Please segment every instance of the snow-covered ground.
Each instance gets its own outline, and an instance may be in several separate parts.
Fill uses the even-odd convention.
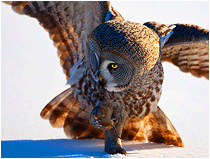
[[[27,140],[5,141],[1,141],[2,151],[2,157],[17,158],[15,157],[22,158],[40,158],[38,157],[44,158],[48,157],[53,158],[59,157],[62,158],[83,158],[83,157],[87,158],[91,157],[98,158],[123,158],[127,157],[131,158],[135,157],[137,158],[141,157],[142,158],[154,158],[158,157],[159,158],[165,157],[180,158],[178,157],[184,158],[188,157],[189,158],[193,157],[200,158],[208,157],[209,153],[208,146],[206,145],[200,145],[199,147],[189,144],[185,145],[185,148],[181,148],[167,145],[163,144],[149,143],[143,143],[136,141],[122,141],[123,146],[127,151],[127,156],[121,154],[111,155],[108,154],[103,151],[104,147],[104,140],[94,139],[75,139],[71,140],[67,139],[56,139],[54,140]]]
[[[62,129],[58,129],[52,128],[48,122],[41,119],[39,115],[42,108],[55,96],[65,89],[65,78],[56,55],[56,50],[53,46],[48,34],[44,29],[40,27],[37,21],[28,17],[15,14],[10,7],[1,3],[1,105],[1,147],[2,157],[101,157],[126,157],[122,155],[109,155],[103,152],[104,144],[104,140],[72,140],[66,139]],[[135,141],[123,141],[123,146],[128,152],[127,157],[209,157],[209,81],[203,78],[201,79],[196,78],[189,74],[182,73],[178,68],[168,63],[164,63],[165,79],[163,85],[163,93],[159,105],[160,107],[169,118],[180,135],[185,145],[184,148],[169,146],[162,144],[146,143],[142,143]],[[114,8],[121,13],[124,18],[133,21],[141,23],[148,21],[155,21],[167,24],[182,23],[189,23],[196,24],[205,28],[209,28],[209,1],[194,1],[174,2],[156,1],[154,2],[111,2]]]

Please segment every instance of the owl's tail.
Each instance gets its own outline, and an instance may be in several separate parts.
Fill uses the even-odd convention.
[[[123,129],[122,137],[121,138],[125,139],[134,140],[138,140],[142,142],[149,141],[147,142],[164,143],[168,145],[173,145],[177,146],[184,147],[184,144],[178,133],[170,121],[160,108],[158,107],[156,112],[152,112],[148,115],[142,119],[134,118],[128,118],[128,119]]]
[[[104,131],[93,127],[93,126],[89,121],[90,114],[92,110],[92,106],[85,103],[82,103],[75,99],[73,91],[73,87],[72,89],[71,87],[61,93],[49,102],[43,109],[40,114],[40,116],[44,119],[48,119],[50,123],[53,127],[60,128],[64,127],[64,131],[67,137],[74,138],[99,138],[104,139]]]

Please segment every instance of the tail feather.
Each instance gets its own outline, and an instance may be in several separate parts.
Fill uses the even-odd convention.
[[[79,106],[75,106],[76,102],[77,103],[76,99],[75,99],[73,94],[72,93],[70,94],[63,99],[52,112],[49,118],[50,124],[54,127],[60,128],[63,127],[65,120],[69,112],[72,112],[70,113],[74,114],[78,111],[80,107]]]
[[[173,145],[177,146],[184,147],[184,145],[178,133],[170,121],[160,108],[158,107],[156,112],[152,112],[147,116],[142,119],[134,118],[129,118],[124,126],[121,139],[137,140],[143,142],[147,140],[150,142],[160,143],[164,143],[168,145]]]
[[[48,119],[53,127],[61,128],[62,126],[64,129],[64,131],[67,137],[74,138],[97,138],[104,139],[104,130],[96,128],[89,122],[90,114],[93,108],[94,107],[84,102],[78,101],[74,96],[73,88],[69,88],[57,96],[46,105],[40,114],[43,119]],[[129,140],[137,140],[142,142],[149,141],[149,142],[164,143],[169,145],[173,145],[183,147],[184,145],[179,135],[174,127],[170,121],[160,108],[158,107],[156,112],[152,112],[148,115],[142,119],[136,118],[128,118],[125,124],[123,129],[121,138]]]
[[[181,138],[176,130],[170,121],[160,108],[158,107],[157,111],[149,114],[148,118],[150,127],[150,130],[148,134],[148,139],[151,143],[152,142],[164,143],[168,145],[173,145],[177,146],[184,147],[184,144]]]
[[[104,130],[99,129],[94,127],[93,126],[89,121],[90,114],[92,110],[93,107],[89,105],[83,104],[78,102],[75,106],[79,105],[80,107],[80,109],[76,112],[78,113],[73,113],[70,111],[65,121],[64,128],[65,135],[71,138],[98,138],[103,139],[104,137]]]
[[[104,130],[101,130],[94,127],[93,126],[89,121],[90,114],[93,108],[92,106],[87,104],[88,103],[83,103],[74,98],[73,88],[70,88],[61,93],[49,102],[43,109],[40,114],[43,119],[49,119],[50,123],[53,127],[59,128],[63,127],[65,133],[67,137],[74,138],[97,138],[104,139]]]
[[[53,110],[65,99],[68,95],[72,93],[72,89],[70,86],[70,88],[64,91],[50,101],[43,109],[40,114],[40,116],[44,119],[49,119],[50,116]]]
[[[147,131],[146,126],[148,125],[144,123],[146,123],[145,121],[145,117],[144,119],[134,118],[128,118],[123,128],[122,134],[121,138],[123,139],[130,140],[137,140],[143,142],[145,142],[147,138]]]

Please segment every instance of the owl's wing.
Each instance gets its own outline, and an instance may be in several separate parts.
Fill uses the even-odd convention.
[[[70,74],[70,70],[78,61],[82,61],[82,57],[87,53],[87,47],[88,39],[91,33],[97,26],[106,21],[113,19],[117,17],[123,17],[115,10],[114,10],[110,3],[106,1],[94,2],[87,1],[83,2],[79,1],[69,1],[65,2],[61,1],[57,2],[51,1],[50,2],[44,1],[34,1],[30,2],[26,1],[12,2],[4,2],[10,4],[15,12],[29,16],[37,19],[42,27],[49,32],[49,36],[53,41],[54,45],[57,49],[57,52],[60,59],[60,63],[68,80]],[[93,125],[89,123],[89,117],[93,107],[87,103],[83,103],[74,97],[74,90],[71,86],[70,88],[61,93],[49,102],[43,109],[40,115],[44,119],[49,119],[50,123],[53,127],[64,128],[64,131],[68,137],[75,138],[104,138],[104,131],[93,127]],[[74,69],[71,71],[75,71]]]
[[[174,32],[173,33],[167,40],[168,40],[162,48],[161,51],[161,60],[162,62],[166,61],[172,63],[177,66],[178,66],[181,71],[185,72],[189,72],[193,75],[197,77],[203,77],[203,76],[207,79],[209,79],[209,30],[200,27],[195,25],[189,24],[179,24],[169,25],[169,26],[155,22],[148,22],[144,24],[148,27],[153,29],[160,37],[164,36],[170,31]],[[170,29],[172,25],[174,29]]]
[[[109,2],[105,1],[96,2],[92,2],[84,1],[86,2],[76,1],[66,1],[68,2],[60,1],[57,2],[53,1],[48,2],[46,1],[21,1],[17,2],[13,1],[6,2],[4,3],[10,4],[15,12],[29,16],[37,19],[42,27],[49,32],[49,36],[53,41],[54,45],[57,49],[57,53],[60,59],[60,63],[63,68],[63,70],[68,80],[70,68],[80,60],[85,54],[87,50],[87,40],[90,34],[95,27],[107,20],[113,19],[116,15],[117,17],[119,13],[114,10]]]
[[[143,142],[147,141],[151,142],[160,143],[164,143],[168,145],[173,145],[181,147],[184,147],[184,144],[178,133],[170,121],[167,117],[159,107],[157,107],[157,111],[149,113],[147,116],[142,119],[136,118],[128,118],[123,128],[123,130],[121,138],[124,139],[133,140],[137,140]]]
[[[93,106],[88,104],[87,102],[85,103],[80,102],[79,100],[74,97],[74,88],[71,87],[69,88],[58,95],[47,104],[43,109],[40,114],[43,119],[48,119],[50,123],[53,127],[59,128],[63,128],[65,133],[67,137],[74,138],[97,138],[104,139],[104,130],[99,129],[94,127],[89,121],[90,114],[93,108]]]

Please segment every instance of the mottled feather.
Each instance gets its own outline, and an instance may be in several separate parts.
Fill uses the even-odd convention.
[[[83,2],[79,1],[75,2],[71,1],[65,2],[28,1],[14,2],[5,2],[11,5],[14,11],[20,14],[24,14],[37,19],[42,27],[47,31],[55,46],[60,59],[60,63],[71,87],[66,90],[54,98],[45,106],[40,115],[44,119],[48,119],[53,127],[63,128],[66,135],[71,138],[105,138],[105,150],[109,153],[126,153],[121,145],[120,138],[124,139],[155,142],[184,147],[184,145],[179,135],[168,118],[157,105],[161,95],[163,79],[163,70],[161,62],[166,61],[170,62],[179,67],[182,72],[189,72],[194,76],[209,78],[209,31],[195,25],[187,24],[177,24],[167,25],[154,22],[148,22],[143,25],[137,23],[124,20],[120,14],[111,6],[109,2]],[[111,80],[101,76],[100,80],[96,81],[97,70],[93,77],[93,67],[98,70],[101,60],[105,64],[117,60],[128,67],[123,69],[122,74],[117,74],[118,77],[125,75],[119,80]],[[108,124],[109,129],[105,130],[94,127],[94,121],[90,119],[95,119],[99,128]],[[97,114],[108,120],[99,123]],[[110,123],[115,117],[118,122],[115,127]],[[112,88],[118,84],[114,83],[119,81],[120,85],[118,89]],[[118,148],[108,147],[110,146],[110,140]],[[104,66],[102,71],[106,71],[109,66]],[[123,88],[123,79],[128,79]],[[109,70],[105,73],[111,77]],[[93,56],[90,56],[90,52],[94,52]],[[91,62],[96,62],[94,67]],[[109,87],[104,87],[110,83]],[[100,123],[105,123],[101,127]]]
[[[15,2],[17,1],[11,2],[11,1],[6,3],[11,5],[13,10],[18,13],[27,15],[37,19],[42,27],[49,32],[49,36],[53,41],[54,46],[57,48],[57,54],[60,59],[60,63],[63,68],[63,70],[66,75],[66,79],[70,78],[69,77],[69,71],[73,65],[77,63],[87,52],[87,40],[94,28],[105,21],[105,17],[109,9],[111,9],[110,3],[106,1],[97,2],[97,1],[93,2],[71,1],[62,1],[58,2],[52,1],[26,1],[28,2],[23,1]]]
[[[167,26],[167,25],[155,22],[148,22],[143,25],[145,25],[157,32],[159,36],[163,36],[163,35],[167,34],[168,31],[173,30],[173,34],[170,37],[168,41],[161,50],[161,61],[163,62],[165,61],[173,63],[175,66],[179,67],[180,70],[184,72],[189,72],[193,75],[197,77],[204,77],[209,80],[209,30],[200,27],[196,25],[190,24],[174,24],[175,28],[170,30],[170,27],[174,25]]]

